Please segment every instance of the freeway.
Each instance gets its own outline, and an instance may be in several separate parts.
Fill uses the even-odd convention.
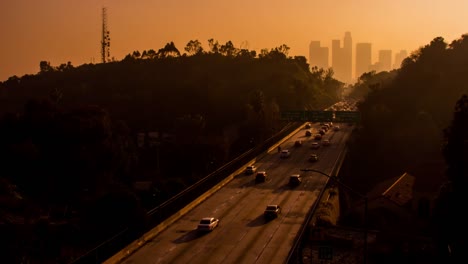
[[[308,212],[315,202],[321,190],[329,179],[319,173],[309,172],[303,174],[303,182],[295,188],[287,186],[290,174],[302,174],[301,169],[312,168],[330,175],[340,153],[345,149],[345,143],[351,132],[351,127],[342,124],[339,131],[328,130],[323,139],[330,139],[331,145],[312,150],[310,147],[315,138],[305,136],[305,130],[301,129],[281,143],[282,150],[289,149],[291,154],[288,158],[281,158],[275,148],[256,160],[254,164],[259,170],[264,170],[269,174],[265,183],[254,183],[255,174],[247,175],[240,170],[231,181],[201,203],[167,227],[136,251],[121,262],[126,264],[147,263],[224,263],[284,263]],[[196,229],[200,219],[205,217],[214,217],[220,219],[220,225],[210,233],[200,233]],[[263,212],[267,204],[278,204],[283,208],[279,217],[270,221],[264,221]],[[311,153],[316,153],[320,156],[318,162],[311,162],[307,160]],[[313,124],[312,135],[316,134],[320,124]],[[294,146],[295,140],[303,140],[303,145],[299,147]]]

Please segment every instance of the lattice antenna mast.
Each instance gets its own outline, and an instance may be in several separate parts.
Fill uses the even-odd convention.
[[[107,10],[104,6],[104,8],[102,8],[102,32],[101,49],[101,53],[102,63],[105,63],[109,61],[110,55],[110,33],[108,29],[107,28]]]

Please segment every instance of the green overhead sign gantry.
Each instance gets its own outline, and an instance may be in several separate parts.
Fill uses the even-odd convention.
[[[360,121],[360,112],[356,111],[305,111],[294,110],[290,111],[285,111],[281,112],[281,120],[290,121],[298,121],[307,122],[305,121],[314,122],[334,122],[341,123],[339,122],[348,123],[356,123]]]

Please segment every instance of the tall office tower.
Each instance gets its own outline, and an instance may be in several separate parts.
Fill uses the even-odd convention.
[[[352,80],[352,66],[353,68],[352,61],[352,42],[351,33],[349,32],[345,32],[344,41],[343,53],[344,65],[343,71],[344,77],[345,82],[350,83]]]
[[[381,71],[382,69],[381,64],[380,62],[376,62],[376,63],[370,65],[369,67],[369,71],[375,71],[377,73]]]
[[[341,62],[341,57],[342,57],[341,53],[342,53],[340,44],[340,40],[332,40],[332,65],[331,65],[333,69],[335,78],[341,77],[341,67],[342,69]]]
[[[355,78],[358,79],[362,74],[370,71],[370,67],[372,63],[371,59],[372,57],[371,47],[371,43],[357,43],[356,46],[356,51],[355,64],[356,62],[355,71],[356,71]]]
[[[381,67],[380,71],[389,71],[393,68],[391,68],[392,64],[391,65],[392,59],[392,51],[390,50],[379,50],[379,63]]]
[[[329,51],[328,47],[321,47],[320,45],[320,41],[311,41],[310,45],[309,46],[309,64],[311,68],[315,66],[319,68],[328,69],[329,65],[328,60],[329,55]]]
[[[352,42],[350,32],[346,32],[344,40],[344,47],[341,47],[340,40],[332,40],[332,67],[335,74],[335,78],[343,82],[348,83],[352,82]]]
[[[400,50],[400,52],[396,53],[395,56],[395,60],[394,62],[393,69],[396,69],[401,67],[401,64],[404,59],[408,57],[407,52],[406,50]]]

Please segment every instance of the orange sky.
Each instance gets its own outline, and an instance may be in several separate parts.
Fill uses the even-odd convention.
[[[316,0],[237,0],[233,1],[215,0],[65,0],[1,0],[0,5],[0,31],[1,35],[0,62],[0,82],[14,75],[35,74],[39,71],[39,62],[45,60],[56,66],[69,61],[75,66],[91,62],[100,63],[102,8],[107,8],[111,44],[110,49],[111,57],[120,60],[135,50],[159,49],[172,40],[182,53],[188,41],[197,39],[207,48],[207,40],[213,38],[221,44],[231,41],[238,47],[247,42],[250,50],[270,49],[285,44],[290,47],[290,56],[300,55],[308,57],[308,46],[311,40],[320,40],[323,46],[331,47],[332,39],[343,39],[345,30],[351,32],[354,47],[357,42],[372,42],[373,62],[376,61],[378,49],[391,49],[393,54],[403,49],[411,52],[428,43],[436,37],[443,37],[448,43],[468,32],[468,0],[462,0]]]

